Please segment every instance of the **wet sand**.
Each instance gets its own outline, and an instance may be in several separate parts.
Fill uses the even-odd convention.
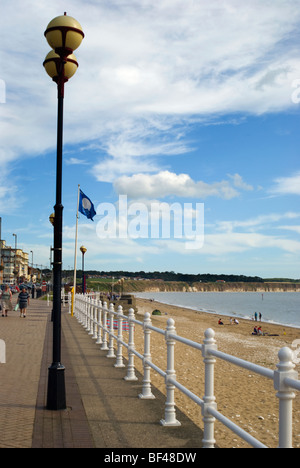
[[[215,315],[160,303],[144,299],[136,298],[137,310],[136,318],[141,321],[145,312],[151,313],[156,309],[161,310],[162,316],[151,316],[152,324],[157,327],[165,329],[169,317],[174,318],[177,334],[197,342],[203,343],[204,333],[207,328],[214,329],[219,350],[254,363],[274,370],[278,361],[278,351],[285,346],[292,347],[293,340],[300,339],[300,329],[243,319],[239,319],[239,325],[230,324],[230,317]],[[218,410],[252,435],[269,447],[276,447],[278,443],[278,402],[272,381],[223,361],[217,360],[215,367],[215,393]],[[176,342],[175,349],[175,365],[178,381],[201,398],[204,394],[204,366],[201,352],[180,343]],[[215,436],[217,445],[222,448],[246,448],[250,446],[222,425],[216,420],[215,429]],[[183,411],[198,425],[203,428],[201,409],[176,389],[175,396],[176,405]],[[166,362],[164,336],[151,332],[151,350],[153,363],[166,370]],[[293,447],[300,448],[300,392],[296,392],[296,397],[294,401],[293,424]],[[152,384],[161,391],[165,392],[164,379],[152,370],[151,374]],[[136,348],[139,352],[143,352],[143,340],[141,327],[136,327]],[[265,336],[252,336],[254,325],[261,326]],[[137,368],[142,371],[142,366],[140,360],[136,358],[135,363]],[[217,325],[220,317],[225,325]],[[300,365],[296,364],[296,370],[300,373]]]

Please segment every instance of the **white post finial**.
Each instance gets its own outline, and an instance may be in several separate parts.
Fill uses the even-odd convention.
[[[102,344],[102,304],[101,300],[96,300],[98,313],[97,320],[97,327],[98,332],[97,335],[97,339],[96,344]]]
[[[144,373],[142,393],[139,396],[140,399],[156,399],[151,390],[151,379],[150,374],[151,368],[146,361],[151,362],[151,351],[150,342],[151,330],[147,327],[151,325],[151,317],[149,312],[146,312],[144,316],[144,321],[143,325],[144,331],[144,352],[143,361]]]
[[[101,350],[108,350],[107,341],[107,303],[108,302],[104,302],[103,305],[103,338],[102,343]]]
[[[298,373],[294,371],[295,366],[292,361],[293,357],[293,353],[291,349],[287,347],[284,347],[279,350],[278,356],[280,361],[277,365],[278,370],[274,371],[274,387],[277,392],[276,396],[278,397],[279,401],[279,448],[292,448],[292,405],[295,394],[291,388],[285,383],[285,378],[294,379],[298,379]]]
[[[107,358],[114,358],[116,357],[114,353],[114,304],[111,303],[109,307],[110,328],[109,333],[109,348],[107,356]]]
[[[134,381],[138,380],[138,379],[135,374],[134,361],[134,352],[135,348],[134,337],[134,328],[135,326],[133,320],[134,322],[135,317],[134,313],[134,309],[130,308],[128,312],[129,331],[128,352],[128,363],[127,374],[124,378],[124,380],[129,381]]]
[[[165,419],[160,421],[163,426],[180,426],[181,424],[176,418],[176,413],[174,397],[175,387],[171,380],[176,380],[175,364],[174,359],[174,354],[175,340],[171,335],[176,335],[176,331],[174,319],[170,318],[167,323],[167,327],[166,329],[165,336],[167,347],[167,359],[166,384],[166,389],[167,395],[165,407]]]
[[[216,360],[210,353],[211,350],[217,349],[216,342],[214,338],[216,333],[210,328],[205,331],[205,336],[204,343],[202,349],[202,354],[204,358],[205,370],[205,395],[203,399],[204,403],[202,410],[203,419],[204,425],[204,436],[202,442],[204,448],[214,448],[215,443],[214,434],[214,426],[215,418],[208,412],[209,408],[213,408],[216,409],[216,405],[214,393],[214,365]]]
[[[123,334],[123,309],[121,305],[119,305],[118,308],[118,316],[117,314],[118,320],[118,335],[117,352],[117,356],[116,360],[115,367],[125,367],[124,363],[123,362],[122,348]]]

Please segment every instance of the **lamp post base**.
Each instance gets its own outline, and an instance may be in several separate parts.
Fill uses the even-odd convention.
[[[62,364],[58,363],[53,363],[48,369],[48,382],[47,405],[47,410],[62,410],[66,409],[66,403],[65,380],[65,373],[64,375],[65,368]]]

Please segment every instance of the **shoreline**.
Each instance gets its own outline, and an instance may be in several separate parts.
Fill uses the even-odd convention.
[[[147,300],[168,306],[174,307],[174,308],[178,307],[179,308],[188,310],[195,313],[204,313],[210,315],[217,315],[225,319],[230,317],[234,318],[238,318],[240,320],[247,320],[255,323],[254,317],[239,315],[238,313],[234,312],[231,314],[223,312],[211,311],[204,309],[197,309],[191,306],[179,304],[173,304],[159,300],[155,299],[149,299],[142,297],[138,295],[140,293],[132,293],[136,299]],[[269,320],[264,320],[263,318],[263,323],[298,329],[300,330],[300,325]],[[226,293],[234,293],[238,294],[240,292],[232,291],[223,291]],[[267,294],[276,294],[279,292],[272,291],[267,292]],[[245,291],[243,292],[257,294],[257,292],[249,291]],[[215,291],[207,291],[208,294],[212,293],[215,294]],[[176,293],[177,291],[168,292],[168,294],[174,292]],[[221,290],[217,292],[223,293]],[[300,337],[300,331],[299,333],[299,339]],[[259,321],[256,322],[259,323]]]
[[[283,341],[283,346],[291,346],[293,341],[296,339],[300,339],[300,326],[289,325],[267,321],[260,321],[234,315],[231,316],[218,313],[199,310],[179,305],[174,305],[154,300],[136,297],[136,302],[138,311],[137,314],[144,314],[146,311],[152,313],[154,309],[161,310],[162,314],[161,316],[151,316],[151,320],[159,318],[162,321],[167,318],[171,317],[175,319],[184,317],[192,320],[197,316],[203,324],[208,324],[208,328],[213,328],[215,331],[220,329],[220,325],[217,324],[220,317],[223,320],[225,329],[229,326],[231,331],[235,330],[236,332],[241,331],[245,334],[245,327],[249,327],[249,337],[251,334],[254,326],[259,325],[270,332],[278,335]],[[239,323],[242,327],[230,324],[230,318],[239,318]]]
[[[285,346],[292,348],[293,341],[300,338],[300,328],[264,322],[257,322],[239,317],[239,325],[230,324],[230,317],[162,303],[157,301],[136,297],[137,319],[141,320],[146,311],[150,313],[152,324],[164,330],[170,317],[174,319],[177,334],[193,341],[203,343],[204,333],[207,328],[212,328],[215,332],[215,338],[219,350],[229,354],[273,370],[278,363],[278,351]],[[270,447],[276,447],[278,442],[278,400],[273,386],[273,382],[258,375],[234,366],[226,362],[218,360],[215,366],[215,395],[219,411],[236,422],[241,427]],[[203,360],[201,352],[176,342],[175,351],[175,366],[178,381],[199,396],[203,397],[204,381],[204,375]],[[228,448],[236,447],[249,448],[248,444],[216,421],[216,446]],[[203,428],[201,409],[176,389],[175,405],[198,425]],[[164,369],[165,364],[165,342],[161,335],[153,332],[151,336],[151,350],[153,363]],[[300,448],[300,392],[296,392],[296,397],[294,401],[293,421],[294,427],[294,447]],[[165,394],[165,385],[163,380],[154,370],[151,374],[152,384]],[[139,352],[143,352],[143,335],[141,327],[136,327],[136,347]],[[255,325],[262,326],[263,331],[268,334],[264,336],[253,336],[252,332]],[[160,309],[162,316],[152,315],[153,309]],[[136,365],[142,371],[142,363],[137,358]],[[218,325],[218,320],[221,316],[225,325]],[[300,373],[300,363],[294,369]]]

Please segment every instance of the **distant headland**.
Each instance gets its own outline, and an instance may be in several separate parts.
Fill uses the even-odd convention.
[[[106,272],[92,271],[86,271],[88,288],[96,290],[130,293],[139,292],[242,292],[300,292],[300,280],[281,278],[263,279],[257,276],[232,275],[192,274],[186,274],[171,272],[147,272],[141,271],[137,272],[117,271]],[[80,277],[80,272],[76,277]]]

